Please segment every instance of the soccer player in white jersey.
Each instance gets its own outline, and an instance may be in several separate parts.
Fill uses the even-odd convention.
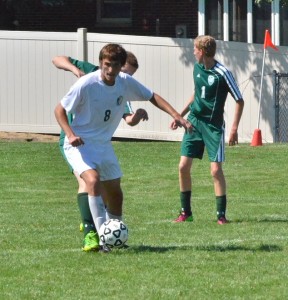
[[[95,235],[95,227],[92,215],[91,215],[88,198],[88,194],[86,189],[86,185],[83,179],[79,175],[68,163],[70,171],[74,174],[76,179],[77,179],[78,185],[77,201],[81,218],[80,231],[83,231],[84,237],[82,250],[86,252],[92,251],[99,246],[95,243],[95,239],[90,237]],[[57,68],[72,72],[75,76],[79,78],[89,73],[97,71],[99,67],[86,61],[81,61],[65,56],[55,56],[52,61]],[[148,112],[144,109],[138,108],[134,114],[131,103],[127,103],[124,115],[122,117],[128,125],[133,126],[137,125],[142,120],[148,120]],[[127,57],[125,65],[121,69],[121,71],[132,76],[137,70],[139,66],[136,56],[131,51],[127,51]],[[65,160],[67,161],[63,147],[65,138],[65,133],[61,130],[59,141],[60,150]],[[104,202],[106,204],[106,199],[110,197],[110,191],[105,189],[105,186],[101,186],[101,195]],[[68,114],[68,119],[70,125],[73,120],[73,114]]]
[[[111,139],[125,111],[126,101],[149,101],[157,107],[171,115],[176,125],[183,127],[187,130],[191,130],[191,124],[186,120],[163,98],[146,87],[129,75],[119,71],[126,62],[127,54],[124,48],[117,44],[107,44],[101,50],[99,56],[99,63],[100,69],[80,78],[58,104],[55,109],[55,117],[66,135],[64,149],[68,162],[86,183],[90,208],[97,231],[106,219],[105,207],[101,197],[100,180],[113,197],[109,198],[106,204],[109,218],[122,219],[122,211],[123,195],[120,183],[122,173],[111,143]],[[67,113],[71,113],[75,116],[70,126],[67,117]],[[100,240],[100,251],[106,251]],[[90,239],[97,239],[96,235]]]
[[[193,75],[194,83],[194,92],[180,114],[184,117],[189,111],[188,120],[193,126],[192,132],[184,134],[181,146],[181,156],[179,166],[179,178],[181,210],[180,214],[174,222],[189,222],[193,221],[192,208],[191,209],[192,188],[191,171],[193,158],[202,159],[205,146],[207,150],[210,162],[210,169],[214,184],[214,190],[216,198],[217,223],[221,225],[227,223],[226,214],[226,184],[222,166],[224,159],[224,108],[228,92],[232,95],[236,103],[235,108],[234,118],[229,138],[229,145],[234,145],[238,143],[238,127],[242,114],[244,103],[242,96],[236,83],[230,71],[229,71],[214,58],[216,51],[216,42],[214,38],[210,36],[198,36],[194,41],[194,55],[197,62],[194,67]],[[170,124],[172,129],[177,129],[177,125],[174,121]]]

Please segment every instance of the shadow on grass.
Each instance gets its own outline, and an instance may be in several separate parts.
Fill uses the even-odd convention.
[[[139,246],[132,246],[128,249],[138,253],[139,252],[147,252],[162,253],[173,250],[176,250],[180,248],[176,246],[166,246],[168,247],[160,246],[154,246],[143,245]]]
[[[249,247],[249,246],[229,245],[214,245],[202,246],[196,247],[196,250],[205,251],[223,252],[230,251],[242,251],[261,252],[274,252],[281,251],[284,249],[283,248],[277,245],[269,244],[264,244],[262,245]]]
[[[267,223],[288,223],[288,217],[274,217],[270,216],[272,217],[254,218],[256,219],[251,218],[247,219],[236,219],[232,221],[229,222],[232,223]]]
[[[147,252],[148,253],[164,253],[168,251],[180,250],[205,251],[219,252],[234,251],[240,251],[263,252],[272,252],[283,251],[283,248],[277,245],[273,244],[263,244],[261,245],[248,247],[250,246],[228,245],[218,245],[196,246],[166,246],[168,247],[160,246],[159,247],[155,246],[144,245],[138,246],[131,246],[124,251],[139,253]]]
[[[277,219],[271,218],[262,218],[264,219],[259,219],[258,222],[270,222],[274,223],[272,222],[279,223],[277,222],[282,223],[280,222],[288,223],[288,217],[287,219],[281,218]]]

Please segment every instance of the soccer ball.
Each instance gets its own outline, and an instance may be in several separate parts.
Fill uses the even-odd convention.
[[[101,225],[100,229],[98,234],[99,234],[100,239],[103,243],[104,244],[111,248],[119,248],[121,247],[125,244],[128,239],[128,230],[127,226],[123,223],[123,221],[116,219],[109,219]]]

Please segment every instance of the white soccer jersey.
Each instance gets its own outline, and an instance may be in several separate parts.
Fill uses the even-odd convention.
[[[103,143],[110,141],[121,120],[122,117],[125,112],[125,106],[128,101],[147,101],[152,98],[153,92],[134,79],[130,75],[120,72],[116,79],[114,86],[105,85],[101,78],[101,70],[97,70],[80,78],[71,88],[61,101],[61,104],[68,113],[72,113],[74,117],[71,127],[75,134],[81,137],[83,140],[88,139],[98,143]]]

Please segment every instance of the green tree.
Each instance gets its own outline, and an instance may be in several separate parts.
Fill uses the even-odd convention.
[[[255,2],[255,4],[259,4],[260,5],[264,3],[271,3],[275,0],[254,0]],[[288,4],[288,0],[280,0],[280,4],[284,5],[282,6],[287,6]]]

